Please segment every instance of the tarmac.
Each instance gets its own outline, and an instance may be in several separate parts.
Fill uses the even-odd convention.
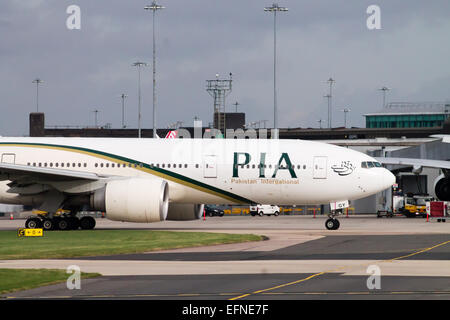
[[[168,221],[150,224],[126,223],[97,219],[97,229],[139,229],[264,234],[266,241],[199,247],[134,254],[68,259],[34,260],[0,260],[0,268],[50,268],[65,269],[71,265],[78,265],[82,272],[99,272],[101,277],[81,281],[81,290],[69,290],[64,283],[2,295],[2,299],[188,299],[238,300],[251,299],[262,300],[321,299],[450,299],[450,220],[444,223],[420,218],[410,219],[399,217],[378,219],[375,215],[340,217],[341,226],[339,230],[332,231],[326,230],[324,225],[326,217],[298,216],[259,217],[239,216],[209,217],[194,221]],[[0,220],[0,230],[14,230],[23,226],[24,220]]]

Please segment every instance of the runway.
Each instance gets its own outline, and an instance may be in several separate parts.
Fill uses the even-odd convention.
[[[83,280],[80,290],[68,290],[65,283],[2,295],[3,299],[199,299],[229,300],[262,299],[315,299],[450,299],[450,223],[427,222],[423,219],[409,219],[398,217],[391,219],[379,219],[369,216],[341,218],[341,228],[336,231],[329,231],[324,228],[325,217],[297,216],[262,217],[230,216],[209,218],[205,221],[167,222],[144,225],[113,222],[102,219],[97,221],[98,229],[132,228],[250,233],[265,235],[269,240],[250,243],[170,250],[149,253],[53,260],[18,260],[0,261],[0,268],[66,268],[70,265],[77,265],[85,272],[100,272],[103,276],[98,278]],[[0,231],[16,228],[19,221],[0,221]],[[374,265],[379,271],[379,288],[369,288],[374,275]]]

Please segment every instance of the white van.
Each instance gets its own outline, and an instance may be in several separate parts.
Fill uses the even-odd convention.
[[[250,212],[252,216],[256,216],[257,215],[261,216],[266,215],[273,215],[278,216],[280,212],[280,208],[278,206],[274,205],[259,205],[255,206],[250,206]]]

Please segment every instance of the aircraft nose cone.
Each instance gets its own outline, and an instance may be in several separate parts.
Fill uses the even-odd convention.
[[[396,178],[394,174],[392,174],[389,170],[385,169],[384,168],[383,181],[383,187],[386,189],[391,188],[394,183],[396,182]]]

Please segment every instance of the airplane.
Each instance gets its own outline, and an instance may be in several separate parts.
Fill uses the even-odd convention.
[[[324,143],[299,140],[257,139],[166,139],[102,138],[53,138],[1,137],[0,142],[0,203],[26,205],[49,213],[44,217],[29,217],[26,222],[27,228],[61,229],[94,229],[96,220],[86,215],[80,219],[75,214],[82,210],[104,212],[109,220],[148,223],[169,220],[193,220],[201,218],[205,204],[253,205],[264,203],[287,205],[313,205],[330,203],[331,212],[325,225],[328,230],[339,229],[339,222],[336,218],[351,201],[369,196],[391,187],[395,181],[394,175],[373,158],[357,151]],[[70,214],[60,217],[55,213],[60,209],[69,210]]]

